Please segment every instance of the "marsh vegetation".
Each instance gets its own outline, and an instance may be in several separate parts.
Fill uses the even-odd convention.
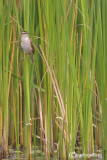
[[[107,6],[106,0],[46,0],[1,0],[0,3],[0,147],[2,154],[6,155],[9,147],[16,148],[19,158],[20,156],[19,148],[26,148],[27,158],[32,159],[32,146],[36,150],[40,150],[41,156],[43,153],[46,160],[57,155],[57,159],[71,159],[69,154],[75,151],[76,154],[85,154],[100,153],[105,157],[107,156],[107,119],[107,69],[107,44],[106,46],[107,39],[107,22],[106,20],[107,14],[106,10]],[[34,57],[34,62],[33,64],[29,56],[24,53],[20,46],[20,37],[22,30],[27,31],[33,42],[35,50]]]

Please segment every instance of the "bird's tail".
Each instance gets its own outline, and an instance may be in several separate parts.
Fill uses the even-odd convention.
[[[32,61],[33,62],[34,62],[34,58],[32,53],[30,53],[30,57]]]

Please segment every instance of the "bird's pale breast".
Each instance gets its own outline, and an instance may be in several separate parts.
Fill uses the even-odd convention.
[[[26,53],[31,53],[32,51],[29,38],[27,37],[23,37],[22,35],[21,40],[21,46]]]

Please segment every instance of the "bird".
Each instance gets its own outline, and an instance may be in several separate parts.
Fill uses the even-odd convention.
[[[21,48],[24,50],[26,54],[29,54],[32,61],[33,63],[34,61],[33,55],[35,50],[34,49],[33,43],[32,42],[28,35],[28,32],[24,31],[22,31],[21,36]]]

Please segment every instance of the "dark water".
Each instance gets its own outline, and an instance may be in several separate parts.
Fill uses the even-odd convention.
[[[7,156],[3,156],[1,149],[0,150],[0,160],[19,160],[17,159],[22,160],[27,160],[28,159],[27,156],[27,149],[24,149],[24,148],[19,151],[17,151],[17,150],[10,147],[8,151],[7,152]],[[33,148],[31,154],[32,160],[45,160],[45,156],[44,153],[40,153],[42,152],[38,149],[34,150]],[[51,158],[51,160],[57,159],[56,160],[58,159],[56,158]]]
[[[0,160],[19,160],[17,159],[23,160],[27,160],[27,149],[22,149],[19,151],[18,151],[15,149],[9,148],[8,155],[4,157],[2,156],[4,155],[0,154]],[[88,154],[76,154],[75,152],[73,153],[69,153],[69,158],[71,159],[78,160],[82,160],[83,158],[88,159],[88,158],[92,160],[102,160],[103,158],[101,153],[97,153],[96,155],[96,153]],[[37,149],[36,150],[32,149],[32,154],[31,152],[32,158],[32,160],[45,160],[45,155],[42,153],[41,155],[41,151]],[[53,159],[52,157],[51,160],[57,160],[57,152],[56,151],[54,155],[56,155]],[[1,154],[1,150],[0,152]]]

